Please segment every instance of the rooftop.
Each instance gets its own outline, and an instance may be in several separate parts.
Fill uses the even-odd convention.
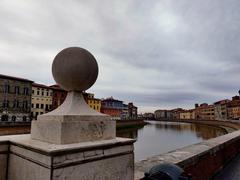
[[[26,79],[18,77],[11,76],[7,75],[0,74],[0,78],[8,79],[20,81],[28,82],[33,83],[33,81]]]

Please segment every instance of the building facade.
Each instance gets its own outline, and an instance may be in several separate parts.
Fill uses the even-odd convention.
[[[52,110],[52,106],[53,102],[52,103],[53,97],[53,92],[52,88],[49,87],[45,85],[41,84],[33,83],[32,86],[32,101],[31,112],[31,116],[33,119],[37,119],[37,116],[43,114],[44,114]]]
[[[3,75],[0,75],[0,121],[11,122],[21,122],[30,121],[31,119],[31,97],[32,81],[26,79],[15,77]]]
[[[222,100],[214,103],[215,116],[215,120],[226,120],[228,117],[228,111],[227,109],[228,103],[231,101],[227,99],[224,100]]]
[[[53,92],[52,99],[52,110],[53,110],[60,106],[64,101],[67,95],[67,91],[63,90],[59,85],[53,85],[49,87],[51,88]]]
[[[213,105],[206,105],[208,106],[203,106],[201,109],[201,116],[200,116],[202,120],[214,120],[215,118],[215,109]]]
[[[129,117],[128,105],[127,104],[123,104],[123,106],[121,116],[122,121],[123,120],[127,120]]]
[[[109,115],[114,119],[119,120],[121,119],[121,117],[123,106],[123,101],[121,101],[117,100],[112,97],[108,98],[102,100],[101,109],[101,113]]]
[[[154,113],[144,113],[143,116],[144,120],[155,120],[155,116]]]
[[[180,118],[180,113],[184,110],[181,108],[175,108],[177,109],[173,109],[171,110],[172,118],[172,119],[177,120],[181,119]]]
[[[172,111],[170,110],[156,110],[154,113],[156,121],[157,120],[167,120],[172,119]]]
[[[99,112],[101,111],[101,100],[94,97],[94,94],[90,93],[88,93],[84,92],[83,95],[86,102],[90,107],[91,108]]]
[[[138,108],[131,102],[132,103],[128,103],[128,117],[129,115],[128,119],[132,120],[136,120],[138,117]]]
[[[180,113],[180,119],[183,120],[194,120],[195,118],[195,110],[186,110],[181,112]]]
[[[228,112],[228,119],[233,120],[240,120],[240,96],[235,96],[231,99],[233,100],[229,102],[227,106]]]

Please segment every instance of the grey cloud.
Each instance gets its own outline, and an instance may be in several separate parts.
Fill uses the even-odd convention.
[[[57,52],[68,46],[81,46],[91,51],[99,61],[100,73],[99,79],[94,87],[90,90],[100,97],[113,95],[120,99],[132,101],[141,106],[141,110],[160,107],[190,106],[197,102],[210,102],[235,95],[239,87],[240,71],[240,51],[239,47],[240,41],[239,31],[240,25],[240,13],[239,8],[240,4],[239,0],[210,0],[200,1],[194,0],[190,1],[186,0],[178,1],[171,0],[127,1],[94,0],[86,1],[81,0],[61,1],[32,1],[0,1],[0,19],[2,23],[0,31],[0,64],[0,73],[25,77],[40,82],[48,84],[54,83],[51,74],[51,62]]]

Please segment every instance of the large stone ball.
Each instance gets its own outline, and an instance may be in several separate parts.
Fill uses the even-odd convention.
[[[89,89],[95,82],[97,78],[98,74],[98,65],[93,55],[88,51],[82,48],[76,47],[71,47],[64,49],[58,53],[54,59],[52,66],[52,73],[55,80],[57,84],[65,90],[68,91],[83,91]]]

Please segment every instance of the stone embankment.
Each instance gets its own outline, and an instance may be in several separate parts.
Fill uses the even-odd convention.
[[[118,120],[117,119],[116,124],[117,129],[128,128],[139,126],[143,126],[147,124],[144,120]]]
[[[214,120],[165,120],[162,122],[174,122],[189,123],[202,124],[204,125],[215,126],[223,128],[228,132],[232,132],[236,130],[240,130],[240,121],[232,121],[226,120],[222,121]]]
[[[141,161],[135,163],[135,180],[141,179],[144,175],[144,172],[146,172],[155,165],[166,162],[175,164],[181,167],[188,173],[192,174],[194,180],[201,180],[210,179],[216,175],[225,165],[240,153],[240,123],[236,122],[216,121],[182,121],[180,122],[192,123],[196,123],[234,129],[235,131],[231,133],[215,138],[210,139],[197,144],[192,145],[182,148],[163,154],[151,157]]]

